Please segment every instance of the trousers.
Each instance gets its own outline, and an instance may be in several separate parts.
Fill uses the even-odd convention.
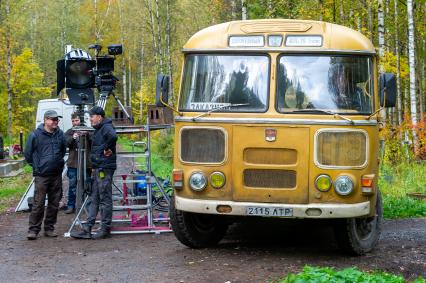
[[[112,215],[113,204],[112,201],[112,182],[114,171],[115,170],[95,168],[92,178],[93,181],[92,186],[92,191],[90,197],[91,202],[89,206],[89,216],[87,220],[89,225],[92,226],[95,224],[97,214],[100,210],[101,220],[101,229],[105,231],[111,231]]]
[[[32,231],[36,233],[40,232],[44,216],[44,231],[53,231],[55,225],[57,221],[57,216],[59,207],[59,203],[61,199],[62,195],[62,174],[58,174],[53,176],[35,176],[35,188],[32,208],[31,213],[29,217],[29,231]],[[45,214],[45,204],[46,196],[47,194],[48,203]]]

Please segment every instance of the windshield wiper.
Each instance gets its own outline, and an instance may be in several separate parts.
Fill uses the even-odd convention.
[[[354,125],[354,121],[349,118],[346,117],[335,112],[319,109],[301,109],[299,110],[295,110],[291,112],[296,113],[304,113],[317,112],[329,114],[335,116],[333,117],[338,117],[345,120],[350,122],[353,126]]]
[[[199,118],[210,114],[211,113],[222,109],[225,108],[229,107],[230,108],[241,106],[245,106],[249,105],[249,103],[239,104],[234,104],[228,103],[230,104],[225,104],[213,109],[212,109],[197,116],[192,118],[192,121],[194,121]]]

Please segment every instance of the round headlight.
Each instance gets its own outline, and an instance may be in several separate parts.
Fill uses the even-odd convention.
[[[210,183],[213,188],[218,189],[222,188],[225,185],[226,179],[224,174],[220,172],[213,172],[210,176]]]
[[[207,179],[202,172],[196,172],[192,174],[189,179],[189,184],[192,189],[196,191],[202,191],[207,185]]]
[[[352,192],[354,188],[354,184],[351,178],[347,176],[341,176],[337,178],[334,183],[334,188],[337,194],[338,193],[340,195],[348,195]]]
[[[315,183],[315,185],[318,190],[324,192],[328,191],[331,187],[332,186],[332,182],[331,178],[327,175],[320,175],[316,178]]]

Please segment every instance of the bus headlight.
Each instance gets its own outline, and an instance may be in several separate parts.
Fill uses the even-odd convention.
[[[337,178],[334,183],[334,188],[337,194],[344,196],[348,195],[352,192],[354,188],[354,184],[351,178],[347,176],[341,176]]]
[[[318,190],[322,192],[326,192],[327,191],[331,188],[332,182],[331,178],[327,175],[323,174],[317,177],[315,181],[315,185]]]
[[[224,174],[220,172],[213,172],[210,176],[210,183],[213,188],[218,189],[222,188],[225,185],[226,179]]]
[[[195,191],[202,191],[207,185],[207,179],[203,173],[201,172],[196,172],[192,174],[189,179],[189,184],[192,190],[193,189]]]

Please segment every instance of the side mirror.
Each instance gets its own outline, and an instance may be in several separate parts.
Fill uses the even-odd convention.
[[[164,74],[159,74],[157,75],[156,86],[156,102],[155,102],[157,107],[162,107],[167,106],[168,102],[169,82],[169,76],[163,75]]]
[[[396,103],[396,91],[397,89],[395,75],[391,73],[382,73],[384,74],[380,74],[380,78],[379,83],[380,86],[379,91],[380,106],[388,108],[389,107],[395,107]]]

